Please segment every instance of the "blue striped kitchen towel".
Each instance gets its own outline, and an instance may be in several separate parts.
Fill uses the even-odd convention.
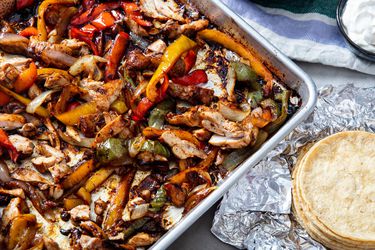
[[[335,15],[337,0],[311,0],[307,1],[299,0],[225,0],[220,0],[240,16],[263,36],[285,54],[291,58],[297,60],[324,64],[334,66],[348,68],[369,74],[375,74],[375,64],[359,58],[351,52],[347,45],[336,24]]]

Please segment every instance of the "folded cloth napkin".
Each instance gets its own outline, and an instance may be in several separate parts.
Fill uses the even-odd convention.
[[[362,72],[370,74],[375,74],[375,64],[363,59],[361,59],[351,52],[336,24],[335,15],[338,0],[311,0],[307,1],[295,0],[221,0],[225,4],[240,16],[263,36],[285,54],[291,58],[297,60],[324,64],[328,65],[353,69]]]

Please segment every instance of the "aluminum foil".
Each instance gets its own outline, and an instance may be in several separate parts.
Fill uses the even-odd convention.
[[[224,242],[241,249],[325,249],[322,245],[312,239],[296,221],[291,212],[291,175],[290,170],[294,165],[300,149],[310,142],[314,142],[336,132],[347,130],[363,130],[375,132],[375,88],[360,88],[353,85],[346,85],[341,87],[328,86],[319,90],[319,97],[317,105],[313,113],[291,133],[272,151],[245,176],[226,193],[215,215],[211,231],[217,237]]]

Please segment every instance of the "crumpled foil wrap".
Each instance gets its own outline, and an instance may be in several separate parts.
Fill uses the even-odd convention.
[[[312,114],[301,124],[295,129],[272,151],[245,176],[226,193],[215,215],[211,231],[217,237],[224,242],[241,249],[326,249],[322,245],[312,239],[296,221],[291,212],[292,197],[291,192],[292,183],[290,170],[295,164],[299,150],[309,143],[314,142],[336,132],[347,130],[363,130],[375,132],[375,88],[361,88],[350,85],[339,87],[328,86],[320,89],[317,106]]]

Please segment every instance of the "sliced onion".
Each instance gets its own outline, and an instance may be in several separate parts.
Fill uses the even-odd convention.
[[[0,161],[0,180],[3,182],[7,182],[11,181],[11,179],[8,167],[3,161]]]
[[[145,204],[135,205],[135,206],[132,212],[131,213],[130,219],[133,220],[138,219],[143,217],[147,214],[149,206],[149,204],[147,203]]]
[[[42,93],[34,99],[28,104],[26,108],[26,112],[31,113],[31,114],[35,113],[36,109],[43,104],[46,99],[52,94],[58,91],[56,90],[49,90]]]
[[[64,141],[74,146],[84,147],[86,148],[90,148],[94,141],[94,138],[90,138],[84,137],[81,133],[80,136],[80,141],[77,141],[75,140],[71,137],[63,132],[59,130],[58,131],[59,137]]]
[[[97,56],[89,55],[85,55],[77,60],[74,64],[70,67],[69,72],[71,75],[75,76],[83,72],[85,72],[88,76],[88,78],[98,81],[102,79],[103,78],[103,74],[102,72],[97,65],[99,63],[106,63],[107,59]]]
[[[228,67],[227,77],[227,81],[226,88],[228,95],[228,100],[234,102],[236,99],[234,92],[234,90],[236,82],[236,77],[235,70],[230,64]]]
[[[140,96],[146,91],[146,88],[148,84],[148,81],[141,81],[137,87],[136,88],[134,92],[133,98],[131,99],[135,100]]]

